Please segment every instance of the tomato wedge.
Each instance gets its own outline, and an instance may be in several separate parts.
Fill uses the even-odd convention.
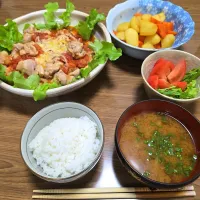
[[[156,75],[152,75],[154,76],[149,76],[148,80],[147,80],[151,87],[155,89],[158,89],[158,76]]]
[[[179,82],[182,80],[185,75],[186,71],[186,61],[183,59],[178,62],[178,63],[168,76],[167,75],[168,80],[170,83]]]
[[[150,76],[154,75],[158,75],[158,78],[161,79],[167,79],[167,77],[170,73],[172,69],[173,71],[174,65],[173,63],[169,61],[164,59],[165,58],[160,58],[155,64],[150,74]]]
[[[161,89],[169,88],[171,85],[166,79],[159,79],[158,82],[158,88]]]
[[[182,89],[183,92],[187,87],[187,82],[183,81],[181,82],[176,82],[172,84],[177,87]]]

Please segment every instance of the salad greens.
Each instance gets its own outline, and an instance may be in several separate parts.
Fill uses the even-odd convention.
[[[80,21],[76,28],[77,28],[78,32],[83,38],[83,39],[88,40],[90,39],[90,37],[95,25],[99,22],[105,20],[105,15],[103,14],[99,14],[96,9],[92,9],[90,12],[89,16],[88,17],[87,16],[85,21]]]
[[[13,85],[13,87],[25,89],[32,90],[34,90],[33,95],[34,100],[36,101],[45,99],[47,90],[50,89],[56,88],[61,86],[61,85],[55,82],[40,84],[40,78],[39,76],[35,74],[28,77],[29,78],[24,78],[24,77],[20,72],[16,71],[13,72],[8,75],[6,75],[6,68],[5,66],[0,64],[0,79]]]
[[[187,83],[191,83],[190,82],[197,79],[200,75],[200,68],[195,68],[191,70],[187,73],[186,74],[183,79],[183,81],[186,81]]]
[[[59,18],[63,20],[63,26],[65,27],[70,25],[70,21],[71,13],[75,8],[75,7],[70,1],[66,1],[66,11],[62,13],[59,17]]]
[[[13,47],[14,44],[22,41],[23,37],[23,36],[18,30],[18,28],[16,22],[15,22],[10,19],[6,19],[7,25],[0,25],[0,51],[4,50],[9,51],[11,51]]]
[[[39,84],[40,80],[40,77],[37,75],[32,75],[27,78],[24,78],[24,77],[20,72],[16,71],[12,72],[8,75],[6,75],[6,67],[4,65],[0,65],[0,79],[4,80],[4,81],[9,83],[13,85],[14,87],[19,88],[32,90],[36,88]]]
[[[46,98],[46,93],[48,89],[51,89],[56,88],[61,86],[61,85],[55,82],[51,82],[53,83],[47,83],[39,84],[37,88],[35,89],[33,93],[33,97],[35,101],[42,100]]]
[[[72,11],[76,8],[75,7],[69,0],[67,1],[66,2],[66,11],[61,14],[58,18],[57,18],[56,19],[55,12],[58,10],[59,6],[57,2],[51,3],[50,1],[49,3],[45,5],[46,12],[44,14],[45,22],[47,23],[43,24],[35,24],[35,27],[38,29],[60,29],[62,28],[70,25],[70,19]],[[101,21],[105,20],[105,15],[103,14],[98,13],[96,9],[92,9],[90,12],[89,16],[88,17],[87,16],[85,21],[80,21],[76,28],[78,32],[85,40],[89,40],[93,30],[96,24]],[[61,20],[62,20],[62,24],[58,22],[60,21]]]
[[[111,59],[109,60],[113,61],[119,58],[122,54],[122,50],[118,48],[118,49],[111,43],[103,41],[95,40],[94,43],[90,43],[90,48],[92,48],[94,50],[95,54],[92,61],[89,63],[87,68],[82,68],[81,70],[81,74],[84,78],[88,76],[90,72],[100,64],[101,64],[105,63],[107,59]]]
[[[58,18],[55,16],[55,12],[58,10],[59,6],[58,2],[50,2],[44,6],[46,10],[46,12],[44,14],[45,22],[47,23],[43,24],[35,24],[35,27],[38,29],[51,29],[49,30],[56,29],[60,29],[69,25],[70,25],[70,21],[71,13],[74,9],[75,8],[73,4],[68,0],[66,2],[66,11],[61,14]],[[62,21],[62,23],[59,23],[59,21]],[[61,20],[58,20],[59,19]]]
[[[175,98],[182,99],[188,99],[195,98],[197,95],[199,91],[199,88],[197,83],[197,79],[200,75],[200,68],[195,68],[186,73],[186,74],[183,79],[183,81],[186,81],[188,83],[187,86],[186,90],[182,91],[182,89],[177,87],[173,86],[169,88],[163,89],[158,89],[159,92],[164,95]]]

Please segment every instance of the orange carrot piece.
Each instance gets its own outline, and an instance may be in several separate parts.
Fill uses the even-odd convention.
[[[154,44],[154,48],[159,49],[161,48],[161,44],[159,43],[155,45]]]
[[[163,24],[157,24],[158,29],[157,32],[160,36],[161,38],[165,38],[165,37],[167,34],[166,26]]]
[[[169,34],[177,35],[177,32],[173,31],[168,31],[168,35]]]
[[[117,33],[118,32],[113,30],[113,32],[116,36]]]
[[[150,21],[155,24],[159,24],[162,23],[162,22],[152,17],[151,16],[151,20]]]
[[[140,36],[139,34],[139,41],[143,42],[143,44],[146,36]]]
[[[135,16],[143,16],[141,15],[143,14],[138,12],[133,15]]]
[[[173,31],[174,29],[174,24],[171,22],[163,22],[163,23],[166,27],[168,31]]]
[[[143,42],[139,40],[139,47],[141,48],[144,43]]]

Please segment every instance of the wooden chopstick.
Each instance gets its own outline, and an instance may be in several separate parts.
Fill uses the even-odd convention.
[[[137,198],[143,199],[141,198],[149,199],[154,198],[152,199],[169,198],[187,197],[191,197],[196,195],[195,191],[178,191],[174,192],[174,191],[172,192],[161,192],[143,193],[107,193],[89,194],[69,194],[45,195],[33,195],[32,198],[35,199],[66,199],[64,200],[73,199],[139,199]]]
[[[147,187],[130,187],[112,188],[88,188],[70,189],[49,189],[37,190],[33,190],[33,193],[37,193],[52,194],[85,194],[90,193],[88,194],[101,193],[127,193],[152,192],[163,192],[168,191],[166,192],[173,191],[193,191],[194,189],[193,185],[189,185],[182,188],[176,189],[162,189],[152,190]]]

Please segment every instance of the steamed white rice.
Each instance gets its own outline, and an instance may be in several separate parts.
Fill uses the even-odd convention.
[[[91,164],[99,150],[100,142],[97,136],[97,125],[87,117],[85,116],[80,118],[63,118],[53,121],[50,125],[43,128],[34,139],[30,142],[29,147],[33,154],[33,156],[36,160],[38,166],[40,166],[43,170],[43,172],[49,176],[57,178],[58,177],[64,178],[78,173],[89,166]]]

